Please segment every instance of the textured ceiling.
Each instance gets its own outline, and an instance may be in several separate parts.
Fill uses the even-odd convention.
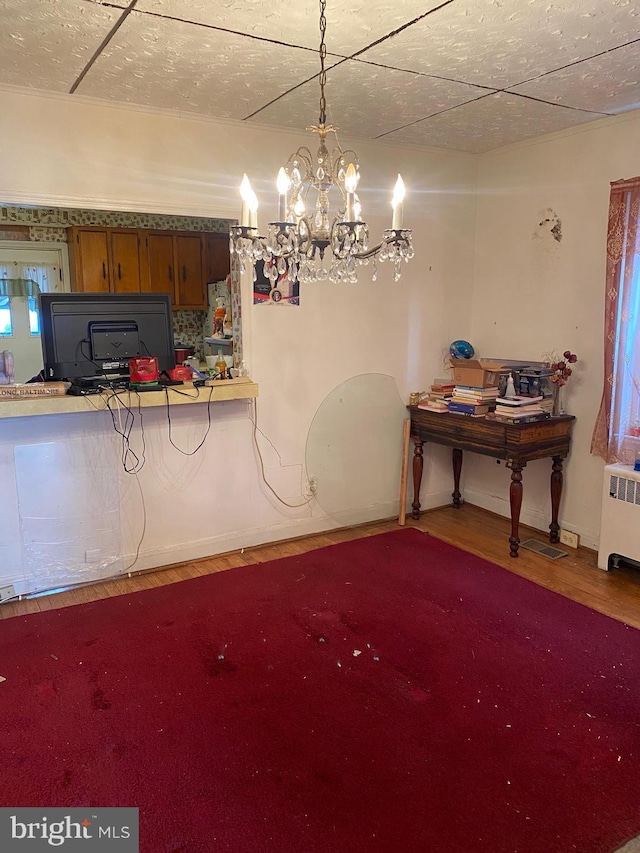
[[[466,151],[479,152],[640,107],[640,2],[634,0],[362,0],[327,0],[327,117],[346,135]],[[33,0],[0,0],[0,81],[7,84],[210,116],[303,129],[319,119],[319,6],[317,0]]]

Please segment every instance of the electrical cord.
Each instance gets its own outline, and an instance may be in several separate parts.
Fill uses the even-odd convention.
[[[290,503],[280,497],[268,481],[266,477],[263,457],[257,439],[257,432],[259,432],[269,443],[276,453],[282,467],[282,460],[279,453],[271,441],[257,425],[257,401],[254,397],[249,403],[248,407],[249,411],[249,418],[253,425],[253,429],[252,433],[254,445],[258,456],[261,476],[265,485],[279,502],[290,508],[301,508],[307,506],[314,500],[314,495],[300,503],[296,504]],[[252,405],[254,410],[255,414],[252,418],[251,409]]]
[[[173,440],[169,396],[169,387],[165,387],[165,393],[166,409],[168,424],[168,436],[170,444],[183,455],[188,456],[192,456],[201,449],[210,431],[211,425],[211,403],[213,391],[213,386],[209,386],[209,398],[207,402],[207,427],[203,437],[199,444],[191,451],[186,451],[179,447]],[[178,391],[175,386],[170,386],[172,391],[189,399],[195,400],[199,399],[200,393],[200,388],[196,387],[196,395],[194,396],[183,391]]]
[[[130,443],[131,435],[135,421],[135,415],[131,408],[122,400],[118,391],[111,389],[111,393],[104,402],[111,416],[114,430],[122,439],[122,446],[121,461],[124,471],[129,474],[137,474],[143,467],[146,461],[146,444],[141,407],[140,395],[136,392],[138,403],[138,413],[140,420],[141,430],[142,450],[140,456],[133,450]],[[115,399],[118,415],[118,424],[116,424],[115,414],[110,403]],[[120,404],[126,412],[125,424],[123,428],[120,413]]]
[[[98,376],[104,377],[106,381],[108,379],[108,375],[104,369],[104,365],[99,362],[94,360],[90,355],[86,355],[83,349],[83,345],[85,344],[90,346],[91,342],[89,339],[82,339],[76,347],[76,361],[78,356],[78,351],[86,361],[93,365],[96,369]]]
[[[144,499],[144,495],[137,471],[134,473],[135,479],[139,492],[142,505],[142,531],[137,546],[134,558],[132,562],[125,570],[130,576],[131,569],[135,566],[139,558],[142,545],[146,534],[147,524],[147,517],[146,504]]]

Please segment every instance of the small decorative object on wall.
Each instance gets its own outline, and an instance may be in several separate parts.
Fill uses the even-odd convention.
[[[543,354],[543,359],[548,365],[553,374],[548,378],[553,385],[554,396],[553,415],[557,415],[566,414],[565,395],[565,387],[569,379],[573,372],[571,365],[575,364],[578,360],[577,355],[569,350],[565,350],[561,357],[555,351]]]
[[[276,265],[269,261],[258,260],[255,264],[254,271],[254,304],[281,304],[300,305],[298,279],[291,280],[288,271],[278,274]]]

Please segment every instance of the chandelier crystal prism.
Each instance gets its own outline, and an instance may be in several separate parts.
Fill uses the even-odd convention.
[[[263,259],[265,273],[273,284],[286,275],[290,281],[309,282],[313,281],[352,282],[357,281],[357,267],[373,262],[373,280],[377,277],[376,260],[393,262],[395,281],[400,278],[402,261],[408,262],[414,255],[411,230],[403,228],[403,204],[405,189],[401,176],[397,179],[392,200],[393,216],[391,229],[384,230],[382,240],[374,246],[369,246],[369,228],[361,216],[361,206],[357,191],[360,174],[358,156],[353,150],[342,150],[337,139],[337,127],[326,123],[325,70],[326,0],[320,0],[320,108],[318,124],[306,129],[318,134],[319,144],[315,158],[308,147],[301,146],[279,171],[276,183],[279,199],[277,220],[269,223],[266,237],[259,235],[257,215],[258,200],[245,173],[240,187],[242,210],[240,224],[231,227],[230,250],[238,256],[242,273],[247,266]],[[330,214],[330,193],[338,197],[337,215]],[[327,134],[335,135],[335,147],[328,149]]]

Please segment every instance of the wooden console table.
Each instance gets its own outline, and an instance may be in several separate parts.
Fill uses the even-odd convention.
[[[482,418],[473,418],[447,412],[437,413],[410,406],[411,434],[414,441],[413,474],[414,485],[413,518],[419,518],[420,504],[419,500],[423,466],[423,444],[427,441],[451,447],[454,479],[453,506],[459,509],[461,495],[459,488],[463,454],[466,450],[503,460],[511,470],[510,498],[511,520],[510,555],[517,558],[519,543],[519,519],[523,495],[522,472],[528,461],[545,458],[552,458],[551,481],[551,507],[550,542],[559,543],[558,514],[563,482],[563,461],[569,453],[574,417],[565,415],[538,422],[512,425]]]

